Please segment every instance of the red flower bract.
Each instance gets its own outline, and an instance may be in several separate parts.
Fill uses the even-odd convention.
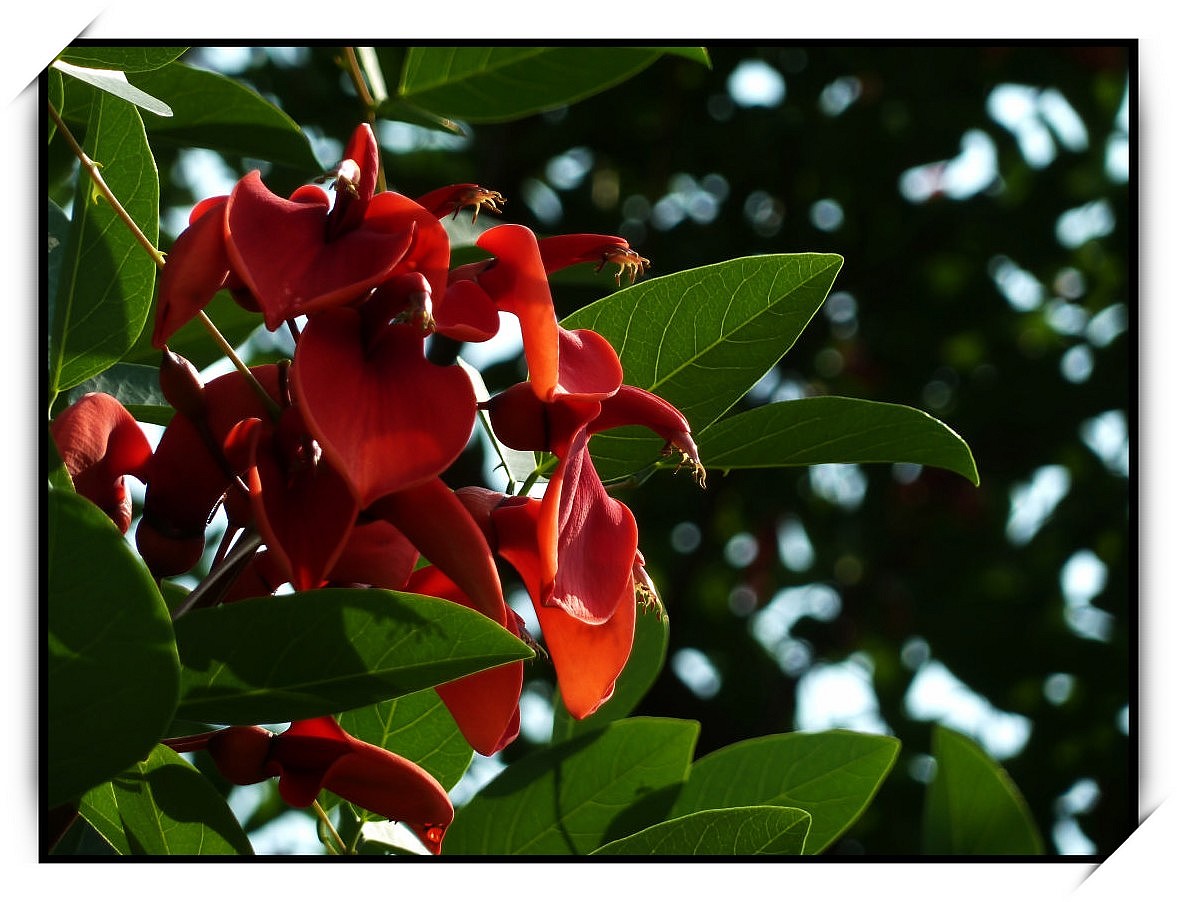
[[[279,792],[285,802],[295,807],[308,807],[324,788],[369,811],[408,825],[432,854],[440,853],[443,836],[455,813],[444,788],[422,767],[392,752],[354,738],[341,728],[330,716],[293,722],[288,730],[276,735],[258,726],[235,726],[204,734],[164,742],[177,751],[207,750],[224,778],[238,785],[249,785],[277,775]]]
[[[152,453],[150,445],[137,422],[116,398],[102,393],[88,393],[57,416],[48,428],[76,491],[101,508],[124,534],[128,531],[132,517],[132,503],[125,486],[125,474],[143,479]]]

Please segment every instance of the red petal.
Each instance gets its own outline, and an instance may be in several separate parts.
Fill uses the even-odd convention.
[[[471,434],[476,413],[476,401],[469,378],[458,366],[440,367],[425,360],[422,333],[409,326],[387,326],[376,345],[370,348],[362,333],[360,313],[350,309],[327,310],[310,317],[300,339],[292,369],[293,382],[307,423],[327,454],[351,485],[363,508],[382,497],[433,478],[451,464],[463,450]]]
[[[518,736],[519,724],[518,706],[523,680],[523,662],[513,662],[473,674],[436,687],[436,691],[446,705],[467,741],[480,754],[489,756],[510,744]],[[426,566],[415,571],[404,589],[410,592],[444,598],[470,608],[475,606],[458,587],[435,566]]]
[[[49,426],[50,433],[77,492],[106,512],[124,534],[131,523],[131,500],[126,490],[123,477],[128,474],[143,479],[152,455],[151,447],[137,422],[116,398],[102,393],[88,393],[58,415]]]
[[[282,199],[267,189],[256,170],[239,181],[229,199],[226,210],[228,254],[235,271],[246,284],[263,311],[267,327],[273,331],[288,317],[354,301],[388,277],[412,242],[412,230],[400,229],[391,232],[367,227],[367,221],[330,242],[325,239],[329,198],[323,192],[320,204]]]
[[[638,537],[636,521],[627,506],[607,494],[588,453],[586,432],[582,430],[576,437],[554,473],[541,504],[539,531],[539,548],[546,567],[545,578],[551,580],[551,594],[542,604],[559,606],[573,616],[587,623],[599,623],[611,617],[626,582],[631,580]],[[551,544],[555,542],[556,570],[551,572]]]
[[[558,607],[536,606],[536,612],[545,643],[555,668],[561,697],[570,714],[577,719],[587,717],[611,696],[617,678],[625,667],[632,649],[636,610],[631,577],[613,603],[614,614],[602,623],[589,624]]]
[[[329,582],[340,584],[357,584],[396,590],[402,588],[413,571],[419,554],[401,531],[387,521],[374,520],[357,524],[351,531],[346,544],[328,575]]]
[[[158,302],[152,339],[153,346],[161,349],[176,331],[197,315],[226,283],[230,275],[230,264],[225,241],[225,218],[227,196],[207,199],[192,211],[190,225],[176,239],[167,255],[160,277]]]
[[[559,380],[555,396],[571,395],[584,400],[606,398],[615,393],[622,382],[623,374],[622,367],[616,352],[605,338],[591,329],[570,331],[557,326],[559,339]]]
[[[250,497],[256,525],[271,552],[276,556],[296,590],[303,591],[320,587],[348,539],[359,508],[346,482],[327,460],[298,459],[296,455],[307,450],[310,439],[295,408],[286,408],[276,429],[255,419],[242,423],[252,431],[252,467],[248,474]]]
[[[493,556],[482,531],[460,499],[440,478],[435,479],[382,498],[366,512],[372,516],[385,519],[402,531],[422,555],[445,574],[471,602],[471,606],[501,625],[508,626],[509,618]]]
[[[434,316],[436,331],[457,341],[472,342],[485,341],[497,334],[500,325],[498,311],[492,300],[478,284],[469,280],[461,280],[450,284],[446,289],[442,301],[434,306]]]
[[[590,432],[595,433],[619,426],[634,425],[645,426],[659,435],[671,446],[680,450],[692,460],[698,460],[698,451],[691,434],[690,426],[684,415],[677,408],[658,396],[634,386],[622,385],[615,394],[602,402],[600,414],[590,425]]]
[[[516,225],[503,225],[486,230],[476,244],[496,256],[495,264],[485,269],[478,278],[478,282],[500,309],[516,315],[520,322],[529,377],[533,389],[541,400],[550,400],[557,388],[559,373],[559,347],[558,328],[548,283],[535,236],[528,228]]]

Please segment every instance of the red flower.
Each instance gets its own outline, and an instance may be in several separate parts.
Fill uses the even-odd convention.
[[[102,393],[88,393],[58,415],[48,428],[76,491],[101,508],[124,534],[128,530],[132,517],[132,503],[125,486],[125,474],[142,480],[153,452],[138,423],[117,399]]]
[[[285,802],[295,807],[309,807],[324,788],[369,811],[406,824],[435,856],[440,853],[444,834],[455,814],[444,788],[422,767],[389,751],[352,737],[329,716],[294,722],[287,731],[276,735],[258,726],[233,726],[210,733],[164,741],[177,752],[207,749],[221,774],[235,785],[249,785],[277,775],[279,792]]]

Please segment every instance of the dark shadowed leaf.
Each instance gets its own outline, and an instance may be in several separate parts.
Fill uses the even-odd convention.
[[[633,823],[630,811],[646,797],[659,797],[672,790],[685,778],[698,734],[698,723],[666,719],[636,718],[617,721],[602,729],[538,751],[512,763],[458,812],[445,840],[445,852],[456,855],[556,855],[587,854],[615,835],[627,835],[662,818]]]
[[[133,74],[131,78],[134,83],[168,103],[174,113],[170,119],[153,120],[148,123],[152,138],[174,142],[185,147],[204,147],[234,155],[246,156],[296,168],[310,177],[318,175],[322,165],[317,159],[306,136],[287,114],[253,90],[239,82],[211,72],[177,62],[160,69]]]
[[[532,649],[488,618],[466,607],[439,599],[383,589],[327,589],[247,600],[217,608],[192,610],[174,624],[182,665],[179,716],[214,723],[276,723],[309,718],[373,704],[443,683],[497,665],[533,656]]]
[[[58,60],[52,64],[54,69],[110,95],[151,113],[158,117],[169,117],[173,114],[171,108],[161,100],[129,83],[123,71],[105,68],[89,68],[75,65]]]
[[[223,797],[204,776],[174,751],[162,745],[154,748],[148,757],[110,781],[87,792],[79,804],[79,812],[121,855],[252,855],[252,848],[245,833]]]
[[[1005,770],[972,740],[952,730],[938,726],[934,729],[932,750],[936,763],[936,773],[926,797],[923,823],[924,851],[933,854],[1009,855],[1037,855],[1043,852],[1042,840],[1022,795]]]
[[[823,850],[857,820],[892,767],[898,754],[899,742],[892,737],[836,730],[819,733],[794,733],[760,737],[726,746],[694,762],[689,778],[671,813],[677,816],[704,810],[759,805],[773,805],[799,808],[810,813],[813,821],[805,845],[805,854],[815,854]]]
[[[179,58],[185,51],[187,47],[147,46],[126,46],[108,47],[84,45],[73,45],[62,51],[58,58],[74,65],[99,69],[114,69],[129,72],[145,71],[159,68]]]
[[[397,94],[403,99],[442,116],[474,122],[504,122],[572,103],[617,85],[646,68],[663,54],[658,48],[560,46],[464,47],[414,47],[407,52]]]
[[[840,397],[815,397],[773,403],[718,421],[697,436],[702,460],[707,468],[726,472],[731,469],[810,465],[824,463],[879,463],[906,462],[949,469],[977,484],[979,480],[972,454],[963,439],[943,423],[920,410],[907,406]]]
[[[625,838],[608,843],[594,851],[593,855],[745,856],[750,855],[801,855],[812,818],[799,808],[772,806],[751,806],[738,808],[703,811],[662,822]]]
[[[117,398],[138,421],[166,426],[174,412],[163,395],[159,383],[159,372],[157,367],[139,364],[117,363],[96,376],[75,387],[68,392],[67,401],[71,404],[88,392],[102,392]]]
[[[106,201],[95,192],[87,171],[79,169],[70,233],[62,256],[49,326],[49,391],[62,391],[84,381],[118,360],[134,343],[143,328],[151,305],[157,265]],[[84,148],[91,159],[101,164],[103,179],[150,243],[157,241],[159,188],[155,164],[139,114],[134,107],[118,99],[98,93],[91,107]]]
[[[170,618],[151,575],[108,517],[86,499],[65,491],[49,489],[46,543],[48,649],[45,661],[47,688],[45,767],[49,806],[71,800],[147,756],[169,723],[176,707],[179,665]]]

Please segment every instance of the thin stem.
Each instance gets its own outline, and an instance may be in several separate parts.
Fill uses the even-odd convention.
[[[375,111],[378,105],[369,88],[363,73],[363,68],[354,48],[346,45],[343,49],[343,57],[346,70],[356,90],[364,109],[364,115],[369,124],[374,126],[376,119]],[[379,168],[377,176],[376,191],[383,192],[386,188],[386,181],[382,157],[379,161]]]
[[[124,223],[152,258],[158,267],[162,268],[164,264],[164,256],[147,237],[133,220],[106,183],[100,172],[100,164],[90,159],[68,128],[51,102],[49,102],[49,113],[57,128],[100,192],[110,204],[113,211]]]
[[[324,841],[330,854],[343,854],[348,848],[330,820],[329,816],[316,799],[313,803],[313,808],[322,828],[330,838],[331,842]]]
[[[164,255],[147,237],[134,221],[104,180],[100,171],[101,165],[90,158],[72,134],[56,109],[50,101],[49,114],[59,131],[99,191],[109,204],[116,215],[122,221],[160,269],[165,265]],[[204,312],[200,310],[198,317],[203,325],[238,371],[242,373],[262,398],[273,416],[280,413],[280,409],[232,347]]]
[[[249,532],[242,535],[216,568],[212,571],[192,590],[184,601],[172,614],[172,621],[176,620],[194,608],[210,606],[219,600],[232,581],[262,544],[262,537],[256,533]]]

